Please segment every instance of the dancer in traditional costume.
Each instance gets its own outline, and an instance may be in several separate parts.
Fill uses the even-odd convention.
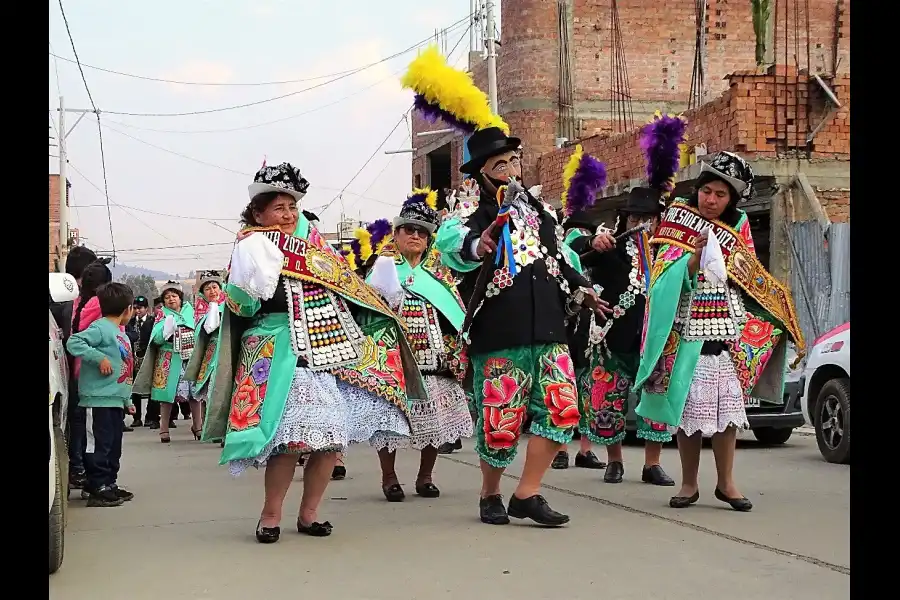
[[[582,265],[588,268],[591,280],[602,288],[602,296],[613,305],[613,317],[602,326],[590,320],[590,315],[582,318],[572,347],[575,360],[589,359],[587,367],[580,376],[582,453],[592,442],[606,446],[608,464],[603,479],[605,483],[621,483],[624,475],[622,444],[625,436],[629,399],[640,360],[640,347],[653,247],[648,242],[657,226],[678,167],[686,122],[678,117],[658,115],[642,130],[641,143],[647,163],[648,187],[637,187],[631,190],[613,231],[601,229],[594,234],[585,213],[576,209],[566,223],[568,243],[582,256]],[[665,424],[638,417],[636,434],[645,447],[641,481],[661,486],[674,486],[674,482],[660,465],[662,446],[672,438]],[[578,176],[577,163],[588,159],[576,153],[570,166],[576,180]],[[643,224],[647,224],[647,230],[635,232],[616,242],[616,237]],[[568,466],[568,456],[556,459]]]
[[[224,280],[225,273],[212,270],[201,272],[194,312],[195,322],[195,336],[199,337],[201,329],[209,336],[209,342],[202,353],[196,351],[186,369],[186,377],[192,384],[192,398],[191,402],[192,430],[196,440],[200,440],[206,412],[210,384],[214,379],[214,374],[218,359],[218,337],[215,333],[219,327],[225,307]]]
[[[134,382],[133,393],[149,395],[151,401],[159,402],[160,416],[160,441],[167,444],[171,441],[169,432],[170,424],[178,409],[175,403],[187,402],[193,398],[190,383],[185,377],[185,368],[193,353],[195,344],[193,306],[185,301],[181,284],[169,280],[161,289],[162,309],[156,313],[150,344],[146,351],[140,370]]]
[[[408,324],[407,337],[428,390],[428,397],[411,401],[411,447],[420,451],[420,465],[415,484],[416,494],[428,498],[438,498],[441,490],[431,481],[439,446],[472,435],[472,421],[466,397],[459,382],[468,363],[458,344],[458,331],[465,317],[465,309],[450,272],[441,262],[439,253],[432,243],[432,235],[437,228],[439,216],[436,210],[437,193],[429,189],[416,190],[407,198],[393,224],[393,235],[391,241],[378,251],[378,257],[367,277],[367,282],[380,291]],[[379,453],[382,475],[382,491],[389,502],[403,501],[405,495],[395,471],[396,453],[385,447]],[[364,243],[371,245],[371,240],[363,239]]]
[[[297,454],[308,454],[297,526],[299,533],[315,536],[330,536],[332,524],[318,520],[318,510],[335,465],[335,454],[351,443],[368,442],[378,449],[404,447],[409,439],[409,400],[426,397],[424,385],[397,317],[376,292],[366,285],[297,209],[309,185],[296,168],[286,163],[260,169],[249,188],[250,202],[242,214],[244,226],[232,256],[225,287],[227,310],[218,331],[219,359],[212,384],[204,440],[226,439],[221,459],[236,476],[249,467],[265,465],[265,501],[255,533],[260,544],[278,541],[283,504],[298,461]],[[201,330],[197,351],[203,351],[210,338]]]
[[[698,473],[703,435],[711,435],[717,473],[715,497],[738,511],[751,511],[753,503],[741,494],[732,474],[737,430],[749,427],[744,404],[748,397],[782,398],[788,335],[803,352],[803,341],[790,293],[764,269],[756,257],[747,216],[737,205],[752,196],[753,170],[740,156],[722,151],[703,163],[694,194],[689,198],[676,198],[666,211],[651,243],[658,247],[650,278],[649,303],[640,363],[635,384],[642,394],[636,411],[638,416],[676,428],[682,467],[681,489],[669,502],[672,508],[684,508],[699,500]]]
[[[472,362],[475,399],[479,414],[476,447],[482,465],[481,520],[489,524],[507,524],[510,517],[529,518],[543,525],[558,526],[569,522],[568,516],[552,510],[540,492],[542,478],[561,445],[570,441],[579,417],[573,365],[566,344],[567,304],[575,293],[599,310],[600,301],[588,282],[564,257],[555,212],[520,185],[520,139],[508,136],[508,126],[489,109],[486,96],[473,83],[470,75],[450,68],[436,49],[432,48],[420,55],[411,65],[403,83],[415,91],[417,109],[472,134],[467,143],[471,159],[460,169],[477,179],[481,188],[481,202],[466,222],[438,237],[437,245],[448,265],[475,278],[484,261],[492,274],[484,293],[475,287],[470,302],[480,307],[462,328]],[[533,416],[530,439],[522,478],[506,509],[499,490],[502,474],[515,457],[526,416]]]

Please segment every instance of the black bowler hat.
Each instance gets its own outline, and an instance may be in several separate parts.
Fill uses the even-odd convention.
[[[499,127],[490,127],[476,131],[471,135],[467,142],[470,159],[460,167],[460,173],[475,175],[489,158],[511,151],[517,150],[521,144],[521,139],[514,137],[509,137]]]
[[[149,304],[147,298],[141,295],[134,298],[133,305],[137,307],[143,307],[148,308]]]
[[[654,188],[636,187],[630,191],[624,207],[623,212],[627,214],[650,215],[657,215],[666,207],[663,198],[663,191]]]

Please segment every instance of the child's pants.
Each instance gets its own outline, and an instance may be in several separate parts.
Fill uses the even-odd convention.
[[[124,408],[102,407],[89,407],[85,409],[86,415],[86,450],[84,456],[84,461],[87,480],[87,491],[96,492],[103,488],[116,485],[122,451]]]

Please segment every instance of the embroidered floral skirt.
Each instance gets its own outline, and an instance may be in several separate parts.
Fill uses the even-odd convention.
[[[273,438],[256,458],[230,461],[230,471],[235,477],[251,466],[259,467],[272,456],[287,453],[299,454],[320,451],[341,451],[352,443],[368,442],[378,449],[385,447],[395,449],[409,445],[410,428],[406,418],[400,409],[374,394],[340,381],[329,373],[316,372],[297,366],[281,419]],[[261,417],[266,409],[265,402],[261,409]]]
[[[470,437],[473,432],[473,422],[469,409],[467,397],[461,386],[451,377],[432,375],[424,375],[429,398],[425,400],[413,400],[411,406],[412,436],[410,442],[411,447],[418,450],[431,446],[436,448],[445,443],[451,443],[462,437]]]
[[[595,348],[592,353],[590,367],[578,371],[578,381],[581,415],[578,431],[583,435],[587,435],[592,442],[603,445],[612,445],[622,442],[626,434],[626,419],[628,412],[628,402],[640,362],[640,353],[608,353],[599,348]],[[671,440],[671,435],[665,425],[637,416],[637,437],[648,441],[665,443]]]
[[[679,427],[670,429],[673,433],[680,428],[688,437],[698,432],[707,436],[723,432],[729,427],[734,426],[740,429],[745,429],[749,427],[740,383],[730,354],[726,351],[716,355],[701,355],[696,366]]]
[[[573,364],[566,344],[542,344],[531,346],[522,346],[485,354],[473,356],[473,385],[478,417],[476,428],[476,453],[487,463],[496,467],[506,467],[514,460],[526,417],[532,417],[530,433],[561,443],[569,443],[579,420],[578,402]]]

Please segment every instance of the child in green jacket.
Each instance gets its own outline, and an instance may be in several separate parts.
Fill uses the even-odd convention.
[[[81,358],[82,364],[78,379],[80,398],[78,405],[86,409],[87,446],[84,459],[87,483],[84,489],[88,494],[87,506],[100,507],[118,506],[133,498],[133,494],[116,485],[122,449],[123,429],[122,425],[125,413],[133,414],[134,408],[131,397],[134,363],[134,355],[130,341],[123,329],[132,316],[133,291],[125,284],[112,282],[98,288],[97,294],[102,316],[83,331],[72,335],[67,342],[67,348],[71,356]]]

